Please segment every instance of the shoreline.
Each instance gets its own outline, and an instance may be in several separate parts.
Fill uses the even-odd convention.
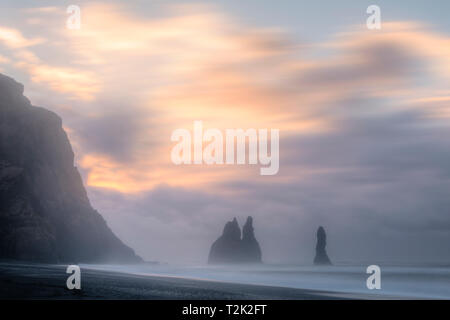
[[[9,300],[96,300],[222,300],[297,300],[372,299],[378,297],[369,295],[365,296],[334,292],[251,284],[242,284],[229,282],[151,275],[153,276],[131,274],[117,271],[104,271],[86,268],[82,268],[81,277],[81,290],[70,290],[66,288],[66,280],[71,274],[67,274],[65,266],[61,265],[5,263],[0,263],[0,299]]]

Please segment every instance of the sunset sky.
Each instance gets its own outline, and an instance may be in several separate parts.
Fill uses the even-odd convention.
[[[248,214],[254,217],[255,230],[266,262],[310,262],[314,254],[315,231],[320,224],[328,231],[330,259],[340,261],[450,261],[450,5],[449,1],[236,1],[35,1],[7,0],[0,3],[0,71],[25,85],[25,94],[34,105],[45,107],[61,116],[92,204],[105,218],[114,232],[146,260],[205,263],[210,244],[220,235],[225,222],[236,216],[241,226]],[[280,169],[276,176],[260,176],[259,165],[174,165],[171,160],[171,133],[178,128],[192,129],[194,120],[202,120],[205,128],[276,128],[280,130]],[[370,30],[366,28],[367,7],[373,3],[381,6],[382,30]],[[66,28],[67,7],[73,3],[81,8],[81,30]]]

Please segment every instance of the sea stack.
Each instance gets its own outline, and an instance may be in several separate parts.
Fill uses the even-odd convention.
[[[253,217],[249,216],[243,228],[241,244],[242,256],[244,262],[261,263],[261,250],[258,242],[255,237],[254,233],[253,224]]]
[[[323,227],[321,226],[320,226],[317,231],[316,255],[314,259],[314,264],[317,265],[330,265],[332,264],[326,252],[326,233]]]
[[[227,222],[224,228],[221,236],[212,244],[208,260],[208,263],[212,264],[217,263],[231,263],[236,261],[236,255],[240,250],[241,232],[238,223],[235,217],[232,221]]]
[[[226,223],[222,235],[212,244],[209,255],[208,262],[210,264],[246,263],[261,263],[261,250],[259,244],[254,235],[253,220],[249,215],[243,229],[242,238],[241,237],[241,231],[236,218]]]
[[[101,215],[92,208],[80,175],[74,164],[74,154],[67,136],[63,129],[61,118],[53,112],[31,105],[29,100],[23,95],[24,86],[8,77],[0,74],[0,259],[16,260],[51,263],[100,263],[104,262],[125,263],[141,262],[142,260],[112,232]]]

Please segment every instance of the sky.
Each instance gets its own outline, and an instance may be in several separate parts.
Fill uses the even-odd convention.
[[[92,204],[102,215],[115,233],[145,259],[177,263],[205,263],[211,243],[221,234],[225,222],[236,216],[241,226],[248,215],[253,216],[256,236],[262,248],[263,260],[269,263],[310,263],[314,257],[315,233],[320,224],[327,230],[329,257],[336,262],[392,262],[429,263],[450,261],[450,83],[450,3],[445,1],[237,1],[12,1],[0,3],[0,71],[25,85],[25,94],[34,105],[45,107],[61,116]],[[280,129],[279,170],[275,176],[261,176],[257,165],[176,165],[171,161],[172,131],[181,128],[192,130],[194,121],[202,121],[205,128]],[[381,10],[381,30],[367,29],[367,6],[377,4]],[[77,4],[81,10],[81,29],[67,28],[67,8]]]

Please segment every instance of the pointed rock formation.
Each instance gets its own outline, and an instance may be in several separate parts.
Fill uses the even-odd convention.
[[[254,235],[252,223],[252,218],[248,217],[247,221],[243,229],[243,236],[241,240],[241,231],[235,217],[232,221],[227,222],[224,228],[223,233],[212,245],[209,254],[208,263],[212,264],[227,263],[261,263],[261,251],[258,243]]]
[[[249,216],[243,228],[242,245],[241,243],[243,256],[242,257],[244,262],[250,262],[254,263],[256,262],[261,263],[261,250],[259,244],[254,235],[254,231],[252,223],[254,222],[251,216]]]
[[[39,107],[32,106],[27,98],[23,96],[24,87],[12,79],[0,74],[0,259],[22,260],[53,263],[106,262],[141,262],[141,258],[135,255],[134,251],[125,245],[113,234],[100,214],[92,208],[83,185],[81,177],[74,163],[74,155],[68,138],[62,127],[62,120],[54,113]]]
[[[314,259],[314,264],[317,265],[331,265],[331,262],[326,252],[326,234],[324,228],[320,226],[317,231],[316,255]]]
[[[208,263],[214,264],[215,263],[231,263],[235,261],[236,257],[236,252],[238,252],[240,248],[241,231],[238,224],[238,223],[235,217],[232,221],[227,222],[224,228],[221,236],[212,244],[208,260]]]

